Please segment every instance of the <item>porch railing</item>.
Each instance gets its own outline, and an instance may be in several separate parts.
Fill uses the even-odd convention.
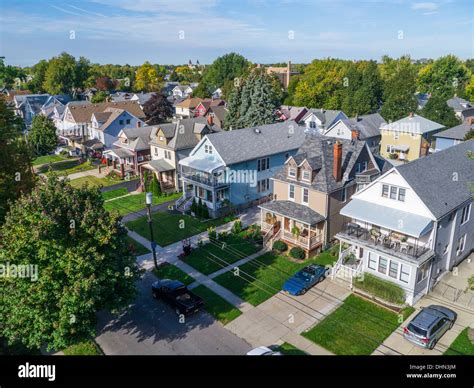
[[[321,242],[321,236],[317,235],[311,237],[305,236],[297,236],[287,231],[283,231],[283,238],[287,241],[303,247],[306,248],[311,248]]]
[[[366,229],[355,223],[346,223],[341,234],[360,241],[364,241],[375,247],[377,247],[394,254],[403,254],[417,258],[430,250],[430,248],[424,244],[410,243],[398,235],[398,233],[393,232],[386,234],[373,230]]]

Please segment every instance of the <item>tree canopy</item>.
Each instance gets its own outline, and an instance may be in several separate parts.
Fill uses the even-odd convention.
[[[49,118],[43,115],[37,115],[33,117],[31,128],[28,134],[28,138],[31,143],[37,154],[41,155],[45,155],[51,153],[56,147],[58,143],[58,138],[56,132],[56,127],[53,121]]]
[[[137,69],[135,82],[134,89],[137,91],[149,92],[154,91],[159,91],[161,87],[160,82],[161,84],[160,78],[157,71],[155,67],[148,62],[146,62]]]
[[[147,124],[152,125],[162,123],[172,117],[174,113],[174,109],[172,105],[165,96],[161,93],[156,93],[143,105],[143,110],[147,118]]]
[[[42,180],[30,195],[23,196],[13,204],[0,230],[3,240],[0,249],[0,262],[5,265],[26,266],[34,276],[24,277],[9,276],[0,278],[2,293],[0,300],[0,335],[12,343],[20,342],[28,348],[38,348],[44,344],[49,349],[60,349],[77,342],[94,336],[96,325],[96,313],[101,310],[116,310],[126,307],[135,295],[135,282],[138,276],[137,264],[127,241],[127,233],[117,213],[110,214],[103,208],[103,200],[99,188],[82,187],[78,189],[72,188],[67,179],[63,181],[53,174],[47,179]]]

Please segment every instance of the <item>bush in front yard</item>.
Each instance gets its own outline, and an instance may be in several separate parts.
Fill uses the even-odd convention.
[[[287,244],[284,242],[280,240],[278,240],[274,242],[272,248],[277,251],[279,252],[283,252],[287,250],[288,248]]]
[[[305,251],[302,248],[298,247],[293,247],[290,251],[289,253],[292,258],[299,259],[305,259],[306,255]]]
[[[366,273],[364,273],[362,280],[356,279],[354,285],[356,287],[366,292],[382,299],[388,302],[398,304],[403,304],[405,301],[405,293],[403,289],[395,283],[385,280],[379,278],[373,275]]]

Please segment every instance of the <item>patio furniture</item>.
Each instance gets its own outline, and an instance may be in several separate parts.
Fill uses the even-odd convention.
[[[408,255],[410,246],[408,243],[404,242],[400,242],[400,252],[401,252],[405,251]]]

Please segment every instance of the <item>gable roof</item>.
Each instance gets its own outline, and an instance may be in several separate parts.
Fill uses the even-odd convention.
[[[156,137],[159,128],[162,130],[164,135],[169,141],[166,147],[176,150],[188,149],[196,146],[201,139],[201,135],[208,133],[219,131],[218,127],[214,126],[210,128],[207,123],[207,119],[204,117],[199,117],[195,118],[183,119],[171,123],[161,124],[153,126],[156,130],[152,133],[150,144],[157,144]]]
[[[305,107],[300,107],[294,106],[282,105],[280,108],[280,113],[284,115],[288,119],[292,120],[296,120],[301,114],[305,114],[309,110]]]
[[[129,144],[125,144],[118,141],[114,144],[121,147],[130,149],[135,151],[139,151],[149,149],[149,144],[152,134],[157,129],[152,126],[145,126],[141,127],[126,128],[122,129],[119,136],[123,134],[129,140]]]
[[[382,125],[381,130],[387,130],[400,132],[419,133],[423,134],[434,131],[445,127],[443,125],[425,118],[416,114],[413,114],[394,122],[390,123],[386,123]]]
[[[215,116],[221,123],[224,121],[227,110],[227,108],[223,105],[219,105],[217,106],[213,106],[209,107],[208,113],[211,112],[215,115]]]
[[[406,164],[395,167],[395,168],[416,193],[436,218],[439,219],[459,206],[467,201],[472,200],[472,194],[471,190],[474,183],[474,161],[468,157],[468,154],[474,152],[474,140],[470,140],[460,144],[418,159]]]
[[[328,129],[331,124],[332,124],[338,115],[342,113],[345,117],[345,115],[342,111],[338,110],[328,110],[321,108],[319,109],[309,109],[309,110],[306,115],[302,118],[302,120],[306,120],[309,116],[314,115],[321,121],[322,125],[323,128]]]
[[[145,118],[145,115],[139,104],[135,101],[122,101],[118,102],[105,102],[94,104],[90,103],[72,104],[71,102],[67,104],[67,106],[73,118],[76,123],[87,123],[91,121],[91,117],[93,113],[100,112],[104,112],[108,108],[115,108],[122,109],[127,111],[136,117],[141,119]]]
[[[363,149],[367,149],[365,141],[353,141],[345,139],[337,139],[330,137],[320,135],[316,133],[312,133],[307,135],[303,144],[293,158],[297,164],[301,164],[306,158],[312,169],[316,171],[312,181],[308,185],[316,190],[328,193],[343,187],[352,179],[349,175],[353,169],[358,158]],[[343,178],[338,183],[333,176],[334,150],[334,145],[337,141],[342,144],[342,174]],[[275,179],[287,181],[286,167],[282,167],[275,175]],[[304,183],[299,180],[298,184]]]
[[[303,142],[305,137],[304,127],[298,125],[293,121],[287,121],[279,123],[270,124],[254,127],[245,128],[229,131],[225,131],[206,135],[216,151],[227,165],[229,165],[275,154],[285,152],[299,148]]]
[[[469,124],[468,122],[464,122],[464,123],[446,130],[440,132],[434,135],[436,137],[451,139],[459,140],[463,140],[466,135],[469,131],[469,130],[474,129],[474,123]]]
[[[381,135],[381,127],[385,122],[384,118],[378,113],[374,113],[372,114],[362,115],[350,119],[351,122],[355,124],[355,128],[360,131],[360,139],[362,140]]]
[[[202,101],[203,99],[195,97],[191,98],[188,98],[184,100],[177,104],[176,103],[176,107],[183,108],[188,108],[193,109],[197,107]]]
[[[461,112],[466,109],[473,108],[474,106],[473,104],[466,100],[462,98],[456,96],[446,101],[447,105],[452,108],[455,112]]]

